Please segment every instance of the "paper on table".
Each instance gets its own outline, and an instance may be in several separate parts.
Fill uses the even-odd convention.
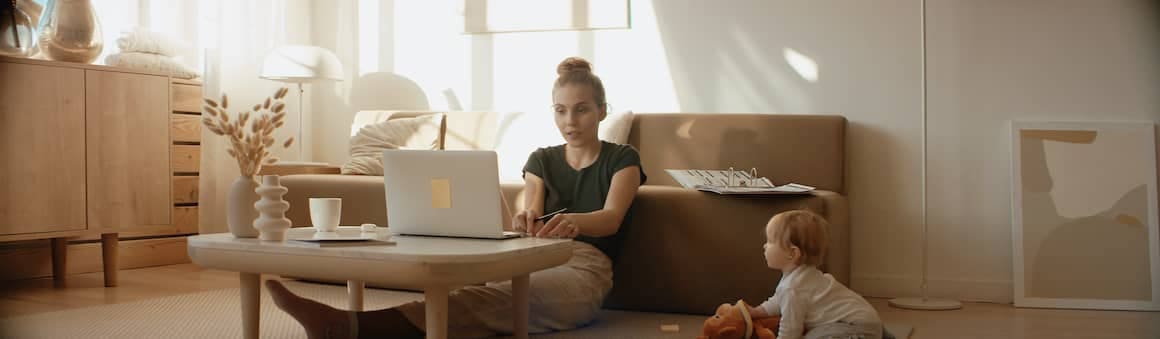
[[[396,243],[387,235],[376,232],[362,232],[361,227],[341,226],[336,232],[314,232],[308,237],[293,238],[287,239],[287,244],[301,245],[311,247],[350,246],[361,246],[388,245]]]
[[[714,170],[684,169],[666,169],[665,171],[684,187],[709,192],[726,195],[810,194],[816,187],[792,183],[779,186],[772,183],[767,177],[754,177],[750,172],[744,171]],[[731,171],[733,176],[732,183],[730,179]]]

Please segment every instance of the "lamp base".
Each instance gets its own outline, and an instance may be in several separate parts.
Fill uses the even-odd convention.
[[[897,298],[889,300],[889,305],[894,307],[906,309],[919,310],[954,310],[962,308],[962,304],[958,301],[946,299],[918,298]]]

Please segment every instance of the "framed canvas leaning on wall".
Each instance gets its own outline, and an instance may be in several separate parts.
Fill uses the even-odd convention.
[[[1160,310],[1160,235],[1157,216],[1156,142],[1153,122],[1055,122],[1015,121],[1011,123],[1012,147],[1012,177],[1014,300],[1016,307],[1037,307],[1128,310]]]

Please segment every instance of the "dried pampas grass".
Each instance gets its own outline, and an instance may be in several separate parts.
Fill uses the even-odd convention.
[[[228,137],[230,142],[227,148],[227,154],[237,161],[242,176],[252,177],[257,175],[263,165],[275,163],[278,159],[270,156],[269,149],[275,144],[274,131],[283,125],[285,116],[283,99],[288,92],[287,88],[283,87],[278,90],[270,97],[265,98],[264,103],[253,106],[252,110],[237,113],[236,118],[231,120],[228,110],[229,99],[224,92],[219,102],[209,98],[204,99],[204,110],[210,115],[201,119],[204,126],[215,134]],[[283,149],[290,147],[294,141],[292,137],[285,140],[282,144]]]

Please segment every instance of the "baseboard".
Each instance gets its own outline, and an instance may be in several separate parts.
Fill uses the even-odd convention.
[[[129,269],[187,263],[191,262],[188,256],[186,236],[132,240],[122,240],[118,242],[118,259],[119,269]],[[5,262],[5,269],[0,270],[0,280],[14,280],[47,277],[52,277],[51,247],[48,240],[5,243],[0,244],[0,262]],[[101,245],[97,243],[70,243],[67,247],[67,274],[75,274],[101,272],[103,268]]]
[[[934,298],[948,298],[965,301],[1004,303],[1013,303],[1013,285],[1012,281],[990,280],[966,280],[928,279],[928,296]],[[897,297],[919,297],[921,281],[920,277],[873,275],[855,275],[852,279],[852,288],[859,293],[868,297],[892,298]]]

